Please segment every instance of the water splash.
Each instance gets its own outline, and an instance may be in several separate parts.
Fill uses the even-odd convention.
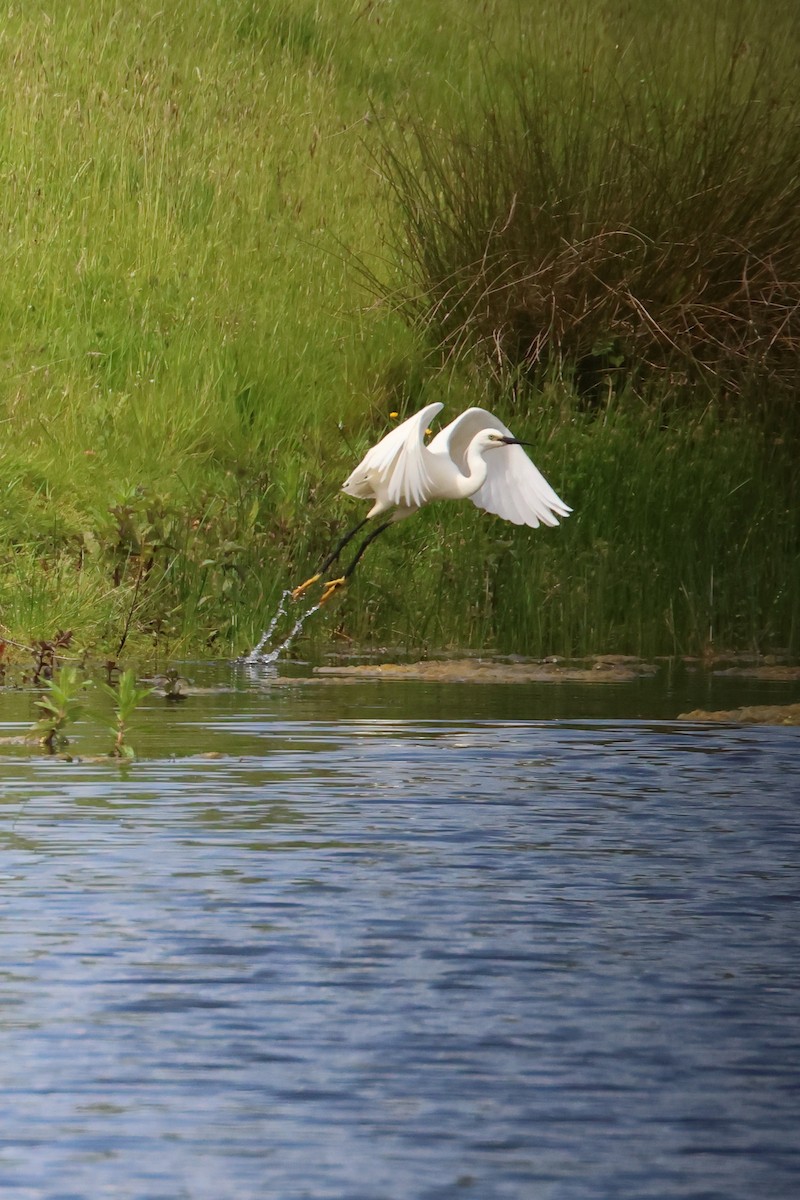
[[[258,643],[251,652],[240,660],[246,664],[256,664],[263,660],[262,651],[271,638],[279,619],[286,613],[286,601],[292,594],[291,589],[286,589],[281,596],[278,607],[273,617]]]
[[[307,619],[315,613],[321,608],[321,603],[319,601],[299,616],[290,632],[283,642],[267,654],[260,657],[259,662],[266,664],[270,664],[276,662],[279,657],[289,648],[301,631]]]
[[[318,602],[300,615],[295,622],[288,636],[277,646],[265,653],[264,649],[270,641],[279,620],[286,612],[286,602],[293,592],[289,589],[282,594],[277,610],[257,645],[250,653],[239,660],[247,665],[257,665],[268,666],[274,664],[278,659],[291,645],[300,633],[307,619],[320,609],[322,603]]]

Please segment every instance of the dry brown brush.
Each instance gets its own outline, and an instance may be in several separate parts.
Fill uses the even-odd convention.
[[[382,168],[402,218],[395,246],[401,279],[381,287],[411,320],[426,326],[446,355],[475,352],[501,374],[573,368],[579,381],[650,376],[677,382],[709,378],[725,391],[743,392],[754,378],[787,388],[797,386],[800,343],[800,106],[796,91],[770,73],[768,58],[739,44],[716,70],[691,84],[670,77],[669,65],[625,71],[601,55],[557,73],[529,61],[512,71],[504,92],[495,87],[476,115],[462,114],[448,126],[413,122],[384,140]]]

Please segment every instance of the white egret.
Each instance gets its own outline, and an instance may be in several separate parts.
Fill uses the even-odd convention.
[[[292,591],[295,600],[318,581],[370,519],[391,512],[391,516],[367,536],[344,575],[327,583],[320,603],[324,603],[350,577],[368,545],[392,524],[413,514],[423,505],[438,499],[471,499],[476,506],[513,523],[537,528],[540,524],[555,526],[572,511],[557,495],[521,447],[525,445],[498,418],[486,410],[474,407],[465,411],[426,444],[424,439],[428,424],[444,406],[434,402],[400,424],[369,450],[341,488],[348,495],[374,502],[365,518],[345,535],[311,578]]]

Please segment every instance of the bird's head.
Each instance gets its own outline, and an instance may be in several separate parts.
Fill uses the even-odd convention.
[[[513,445],[529,445],[530,443],[522,441],[511,436],[505,435],[495,429],[486,429],[477,435],[476,440],[478,447],[482,450],[487,450],[504,446]]]

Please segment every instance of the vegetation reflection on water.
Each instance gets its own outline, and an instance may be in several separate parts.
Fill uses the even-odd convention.
[[[325,1198],[415,1200],[420,1197],[535,1198],[634,1196],[794,1197],[800,1177],[795,1095],[800,1053],[798,893],[800,766],[797,729],[676,724],[675,712],[699,704],[788,699],[787,689],[689,677],[596,687],[287,682],[243,668],[189,671],[199,688],[182,704],[147,698],[131,733],[139,758],[131,766],[61,760],[4,749],[2,811],[5,911],[2,929],[0,1185],[16,1197]],[[30,694],[0,692],[0,724],[11,733],[32,720]],[[89,724],[78,739],[92,751]]]

